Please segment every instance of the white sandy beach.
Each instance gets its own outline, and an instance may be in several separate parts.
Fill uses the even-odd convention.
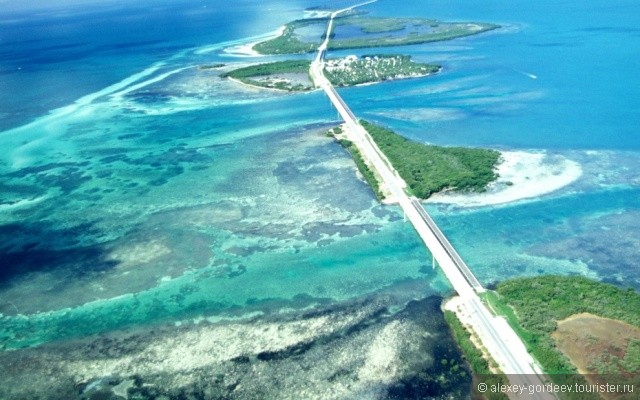
[[[520,200],[533,198],[554,192],[576,181],[582,174],[582,168],[578,163],[559,155],[550,155],[544,152],[504,151],[502,155],[502,161],[498,168],[499,178],[489,186],[485,193],[463,193],[447,192],[435,194],[425,202],[431,203],[450,204],[462,207],[474,207],[503,204]]]
[[[260,57],[264,55],[257,52],[252,48],[259,43],[265,41],[281,36],[284,32],[286,26],[281,26],[278,30],[273,32],[257,41],[252,42],[234,46],[230,47],[224,49],[224,53],[229,56],[236,57]]]

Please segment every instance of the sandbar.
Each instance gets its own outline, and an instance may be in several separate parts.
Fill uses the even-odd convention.
[[[501,151],[501,162],[496,169],[500,177],[488,186],[486,192],[480,193],[441,192],[433,195],[425,202],[443,204],[449,204],[461,207],[477,207],[503,204],[521,200],[534,198],[551,193],[569,185],[579,179],[582,174],[582,168],[580,164],[561,155],[551,154],[545,152]]]
[[[282,25],[279,29],[261,38],[260,40],[247,43],[226,48],[223,51],[226,55],[236,57],[260,57],[264,56],[264,55],[252,49],[256,44],[282,36],[286,27]]]

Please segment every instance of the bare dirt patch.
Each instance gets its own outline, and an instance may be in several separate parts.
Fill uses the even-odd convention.
[[[640,362],[637,354],[640,349],[640,328],[620,321],[601,317],[588,313],[574,314],[566,319],[558,322],[558,326],[552,337],[555,341],[559,350],[568,357],[581,374],[614,374],[629,381],[637,381],[640,377]],[[592,375],[585,376],[590,383],[601,383]],[[615,394],[600,394],[606,399],[618,398]]]

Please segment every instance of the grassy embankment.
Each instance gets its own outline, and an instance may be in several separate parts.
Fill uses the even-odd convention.
[[[330,34],[331,40],[328,46],[328,50],[368,48],[409,45],[448,40],[477,34],[498,28],[498,25],[481,23],[468,24],[464,23],[447,23],[424,19],[388,18],[356,17],[342,17],[336,19],[336,29],[345,25],[355,26],[360,29],[363,35],[347,38],[335,38],[335,31]],[[298,20],[286,24],[282,35],[276,38],[256,44],[252,49],[262,54],[293,54],[314,52],[324,39],[324,34],[311,42],[303,42],[296,33],[297,29],[316,24],[326,24],[328,19],[322,18]]]
[[[568,358],[558,350],[557,345],[551,335],[557,328],[558,322],[577,314],[586,313],[623,322],[636,327],[640,327],[640,294],[632,289],[621,289],[614,286],[579,277],[544,276],[533,278],[522,278],[505,281],[499,284],[496,291],[487,293],[482,297],[496,313],[504,316],[524,341],[529,351],[557,384],[585,384],[584,378],[576,374],[576,369]],[[640,343],[631,340],[627,349],[622,349],[625,356],[619,359],[615,357],[604,357],[594,367],[597,373],[612,373],[623,379],[629,378],[629,374],[635,374],[637,380],[640,369]],[[567,399],[583,399],[599,397],[588,397],[585,393],[579,394],[566,394]]]
[[[473,373],[474,377],[472,388],[474,394],[474,398],[484,398],[490,400],[505,400],[509,398],[503,393],[486,393],[482,394],[477,391],[477,384],[476,380],[478,375],[483,375],[482,382],[490,386],[500,384],[505,385],[509,383],[505,375],[493,375],[489,364],[481,352],[472,341],[469,333],[461,323],[453,312],[445,310],[444,315],[445,320],[449,326],[456,342],[462,351]]]
[[[385,128],[377,126],[365,121],[360,121],[372,137],[380,149],[385,155],[407,184],[410,191],[417,197],[426,199],[434,193],[447,189],[451,189],[459,191],[483,191],[488,184],[498,178],[495,169],[500,157],[500,153],[494,150],[473,148],[447,147],[428,145],[411,141]]]
[[[383,201],[385,197],[380,189],[378,180],[371,169],[367,166],[358,149],[351,141],[344,139],[339,139],[338,141],[351,155],[360,173],[372,189],[378,201]],[[333,137],[342,133],[342,128],[338,127],[331,129],[327,134],[328,136]]]

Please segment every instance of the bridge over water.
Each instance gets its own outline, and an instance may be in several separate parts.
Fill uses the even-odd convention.
[[[344,101],[323,73],[325,56],[336,16],[351,9],[375,2],[374,0],[333,12],[329,18],[324,42],[319,46],[316,56],[310,67],[310,74],[316,86],[323,89],[344,121],[349,138],[357,146],[363,157],[370,165],[414,227],[461,299],[462,313],[466,314],[471,322],[471,327],[489,353],[498,364],[502,372],[507,374],[512,384],[543,385],[546,381],[540,368],[527,351],[522,341],[504,319],[493,315],[479,298],[478,293],[486,291],[417,198],[408,195],[404,189],[406,184]],[[552,394],[528,395],[527,399],[553,399]]]

